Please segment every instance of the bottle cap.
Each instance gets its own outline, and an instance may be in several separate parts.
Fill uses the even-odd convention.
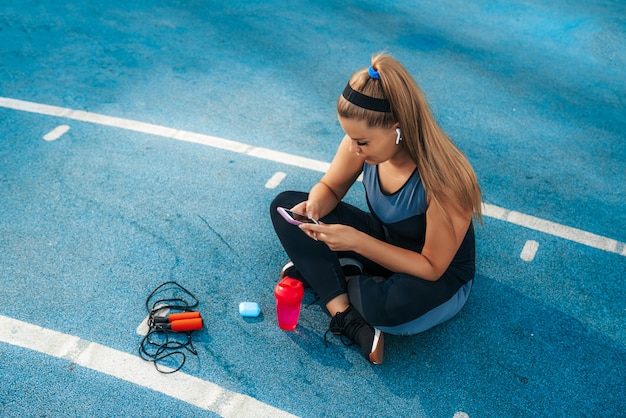
[[[304,290],[302,282],[288,276],[286,276],[279,281],[275,287],[274,291],[276,298],[280,301],[284,303],[291,304],[295,304],[300,303],[304,295]]]

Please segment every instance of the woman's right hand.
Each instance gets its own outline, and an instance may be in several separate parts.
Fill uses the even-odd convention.
[[[318,220],[319,218],[319,208],[315,200],[307,200],[300,203],[291,208],[292,211],[304,214],[311,218]]]

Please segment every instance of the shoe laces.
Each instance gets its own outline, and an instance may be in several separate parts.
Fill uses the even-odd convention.
[[[346,311],[337,313],[331,320],[329,328],[324,335],[324,342],[327,349],[328,347],[327,336],[329,332],[340,336],[340,340],[344,345],[349,346],[355,344],[357,341],[357,337],[361,328],[367,325],[360,315],[350,307]],[[346,342],[345,337],[350,341]]]

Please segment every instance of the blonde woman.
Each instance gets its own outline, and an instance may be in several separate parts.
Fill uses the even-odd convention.
[[[372,57],[371,66],[355,73],[339,98],[337,105],[338,119],[345,133],[329,169],[307,194],[300,192],[283,192],[275,198],[270,211],[275,230],[290,260],[281,273],[304,281],[317,293],[331,316],[329,331],[360,345],[364,356],[375,365],[383,362],[383,334],[410,335],[422,332],[449,319],[458,313],[468,299],[475,272],[475,245],[473,219],[481,217],[481,193],[474,171],[466,158],[436,123],[421,91],[411,76],[399,62],[388,55],[380,54]],[[369,212],[363,211],[341,200],[362,173]],[[285,221],[277,210],[280,206],[319,220],[319,224],[304,223],[297,226]]]

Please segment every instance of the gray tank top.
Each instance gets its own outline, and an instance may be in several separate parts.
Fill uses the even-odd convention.
[[[383,223],[388,224],[402,221],[417,215],[421,215],[425,213],[427,208],[426,195],[421,179],[417,170],[414,171],[409,179],[399,190],[392,194],[385,194],[381,189],[378,174],[378,166],[365,163],[363,171],[363,183],[365,187],[367,199],[371,210]]]

